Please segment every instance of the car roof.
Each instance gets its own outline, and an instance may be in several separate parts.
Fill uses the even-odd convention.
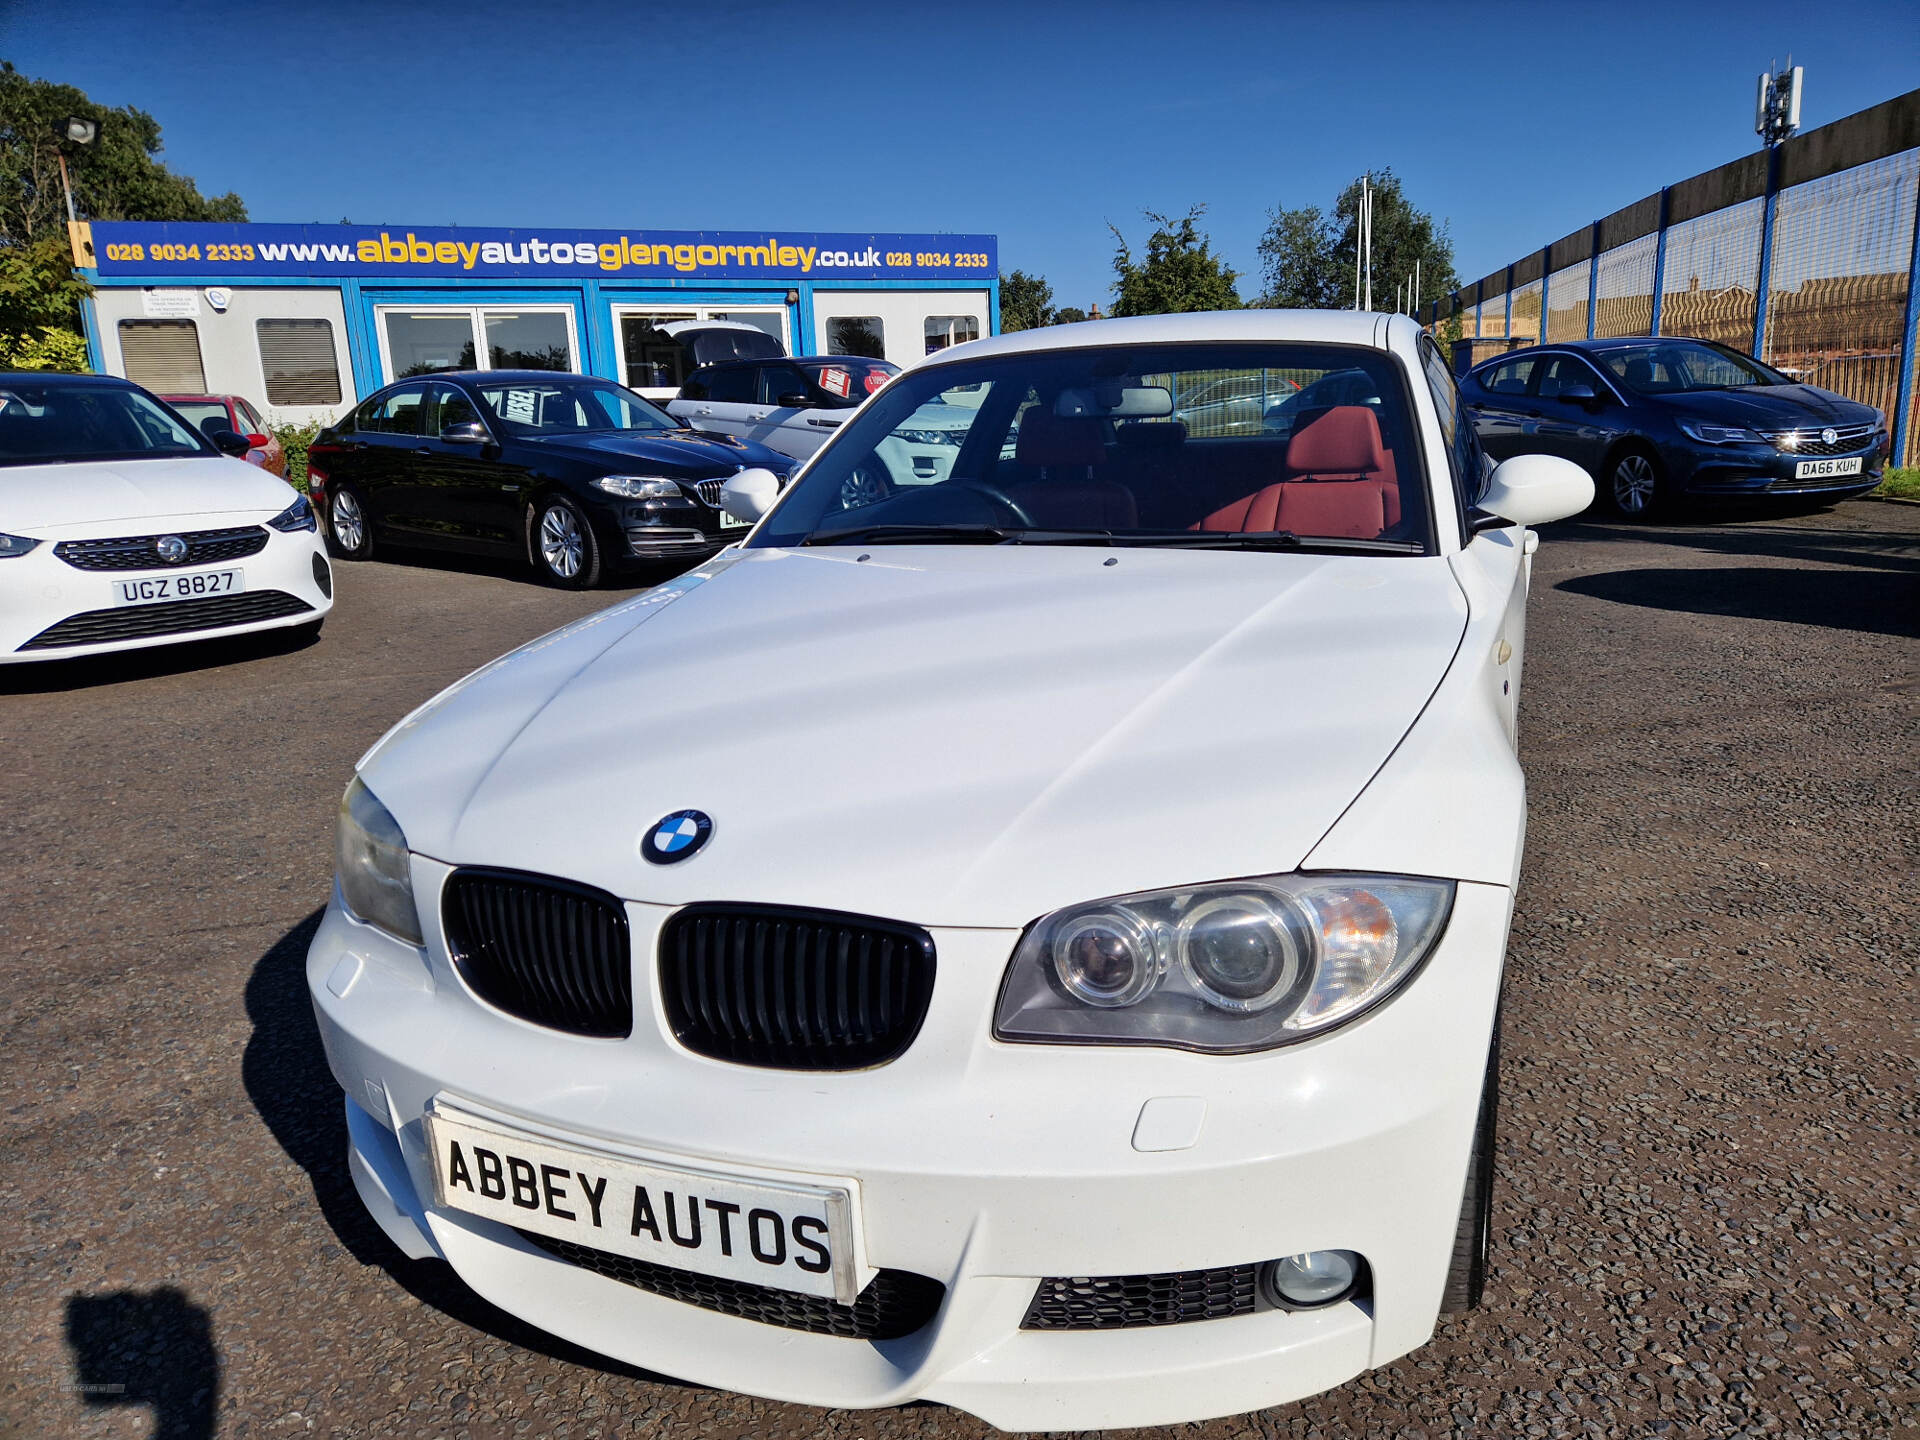
[[[580,373],[535,369],[449,369],[430,371],[389,382],[389,386],[407,383],[452,380],[471,382],[498,380],[535,381],[582,380],[606,383],[605,378]]]
[[[892,365],[896,363],[877,357],[830,355],[784,356],[740,358],[711,362],[696,368],[700,371],[781,363],[800,364],[863,365]]]
[[[170,394],[162,394],[156,397],[170,403],[186,401],[195,402],[227,402],[240,398],[233,395],[210,393],[174,393]]]
[[[1123,318],[1104,318],[1002,334],[953,346],[917,363],[916,368],[1004,354],[1101,346],[1250,341],[1348,344],[1386,349],[1388,335],[1399,328],[1417,332],[1419,326],[1409,317],[1362,311],[1248,309]]]
[[[25,383],[95,384],[115,388],[139,388],[130,381],[118,376],[51,371],[0,371],[0,383]]]

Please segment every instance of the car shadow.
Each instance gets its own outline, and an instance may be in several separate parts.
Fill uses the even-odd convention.
[[[181,642],[144,649],[86,657],[58,658],[0,666],[0,694],[56,693],[187,673],[296,653],[319,643],[322,637],[295,628],[249,635]]]
[[[1650,525],[1582,519],[1542,527],[1543,540],[1557,544],[1601,544],[1630,542],[1732,556],[1857,566],[1892,572],[1920,572],[1920,533],[1909,531],[1863,530],[1843,527],[1765,526],[1730,528],[1717,525]]]
[[[347,1166],[348,1138],[341,1092],[327,1065],[306,983],[305,957],[323,912],[317,909],[279,939],[258,961],[246,987],[245,1004],[253,1028],[242,1057],[242,1079],[251,1102],[278,1144],[308,1175],[321,1216],[356,1262],[383,1270],[410,1295],[476,1330],[552,1359],[643,1382],[692,1389],[702,1388],[605,1357],[539,1330],[486,1301],[465,1286],[443,1260],[410,1260],[392,1244],[360,1203]]]
[[[1810,625],[1895,636],[1920,636],[1920,573],[1912,570],[1806,569],[1771,566],[1746,568],[1642,568],[1577,575],[1557,583],[1558,590],[1628,605],[1707,616],[1732,617]]]
[[[71,1295],[65,1307],[65,1338],[73,1357],[74,1377],[71,1388],[88,1408],[150,1407],[153,1421],[152,1440],[209,1440],[213,1436],[222,1371],[208,1312],[173,1286],[147,1291]]]
[[[518,556],[477,554],[433,549],[401,547],[382,543],[371,562],[355,562],[336,559],[335,564],[347,568],[357,564],[388,564],[411,569],[434,570],[503,579],[539,589],[554,588],[530,565]],[[643,588],[669,579],[702,562],[690,558],[683,562],[652,562],[605,572],[595,591]]]

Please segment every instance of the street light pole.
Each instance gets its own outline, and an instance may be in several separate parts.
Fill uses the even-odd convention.
[[[59,132],[63,141],[82,147],[92,144],[98,136],[98,122],[85,117],[73,116],[63,121]],[[56,156],[61,176],[69,225],[78,223],[70,175],[64,148],[56,148]]]

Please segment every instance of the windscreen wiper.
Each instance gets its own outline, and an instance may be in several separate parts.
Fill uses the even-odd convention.
[[[812,533],[801,542],[804,547],[861,543],[898,544],[999,544],[1014,538],[1018,532],[984,524],[906,524],[894,523]]]
[[[1298,551],[1309,553],[1396,554],[1424,554],[1425,546],[1417,542],[1404,540],[1311,536],[1303,536],[1287,531],[1245,532],[1169,531],[1160,534],[1126,533],[1116,537],[1115,543],[1130,545],[1251,550]]]

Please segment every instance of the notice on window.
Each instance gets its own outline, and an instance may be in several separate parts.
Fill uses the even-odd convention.
[[[537,395],[531,389],[511,389],[505,392],[501,408],[502,417],[507,421],[530,425],[536,424]]]
[[[849,398],[851,391],[851,376],[843,369],[829,367],[821,370],[819,380],[821,388],[841,398]]]
[[[143,314],[149,318],[198,318],[200,314],[199,294],[194,289],[175,289],[147,288],[142,291]]]

